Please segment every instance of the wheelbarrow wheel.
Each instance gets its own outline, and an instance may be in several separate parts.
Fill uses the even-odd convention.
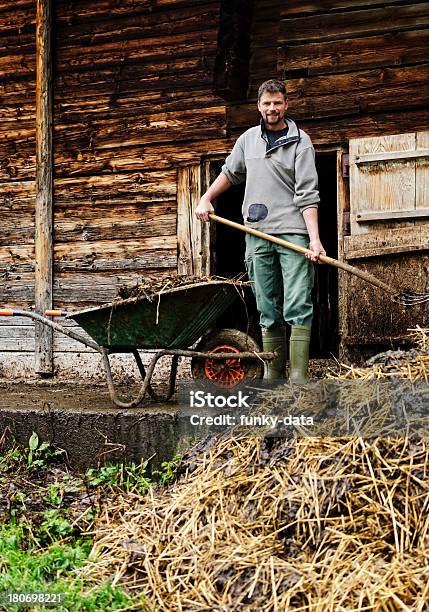
[[[194,380],[201,383],[209,384],[222,389],[234,388],[244,381],[259,379],[263,378],[264,366],[262,360],[258,358],[254,360],[232,358],[225,360],[193,357],[191,363],[191,369]],[[258,344],[248,335],[238,330],[230,329],[222,329],[207,337],[203,338],[197,347],[196,351],[219,353],[231,352],[232,353],[260,351]]]

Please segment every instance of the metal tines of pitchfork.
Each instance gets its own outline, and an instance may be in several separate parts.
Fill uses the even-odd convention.
[[[421,304],[429,301],[429,293],[420,293],[407,289],[406,289],[393,296],[393,300],[405,306],[411,306]]]

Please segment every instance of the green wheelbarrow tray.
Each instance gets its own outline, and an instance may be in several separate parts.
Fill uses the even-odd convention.
[[[135,349],[178,349],[192,346],[223,313],[239,295],[236,284],[220,281],[211,281],[165,290],[150,301],[146,298],[130,298],[105,306],[92,308],[69,314],[66,318],[72,318],[101,346],[115,351]]]
[[[232,344],[219,341],[214,348],[213,337],[206,351],[203,340],[196,350],[188,349],[207,332],[240,294],[239,287],[248,283],[234,283],[226,281],[209,281],[165,290],[150,300],[144,297],[136,297],[72,313],[65,313],[61,311],[46,311],[45,316],[33,311],[17,309],[0,311],[0,315],[28,317],[97,351],[102,356],[109,392],[112,400],[119,408],[132,408],[140,404],[147,392],[155,401],[169,401],[175,390],[177,368],[179,357],[190,357],[197,360],[209,360],[211,371],[216,374],[216,364],[222,364],[222,368],[235,372],[238,364],[261,363],[263,359],[272,359],[275,354],[261,352],[253,339],[239,331],[225,330],[233,340]],[[137,396],[130,401],[121,401],[116,394],[109,358],[110,353],[132,353],[143,381]],[[165,355],[172,356],[167,395],[161,397],[152,388],[151,379],[158,360]],[[50,316],[65,316],[69,319],[73,319],[91,338],[53,321]],[[155,351],[146,370],[138,350]],[[233,345],[237,335],[243,336]]]

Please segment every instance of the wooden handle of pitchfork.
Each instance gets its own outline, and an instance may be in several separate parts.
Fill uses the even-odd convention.
[[[269,241],[304,255],[311,252],[310,250],[285,240],[273,235],[267,234],[259,230],[246,226],[240,224],[218,216],[214,214],[209,214],[209,218],[212,220],[234,228],[247,233]],[[319,262],[330,265],[354,275],[378,287],[393,296],[397,295],[398,291],[377,278],[373,275],[365,271],[359,269],[346,263],[325,255],[319,255]]]

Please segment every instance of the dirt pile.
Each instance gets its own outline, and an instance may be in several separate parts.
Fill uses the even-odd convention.
[[[170,489],[153,492],[146,498],[134,497],[122,500],[108,511],[98,529],[93,555],[99,558],[92,568],[98,580],[110,578],[146,595],[148,610],[316,610],[393,610],[402,609],[425,610],[429,594],[429,448],[427,440],[379,439],[367,442],[362,439],[275,439],[234,438],[208,442],[204,451],[188,457],[181,466],[182,475]]]

